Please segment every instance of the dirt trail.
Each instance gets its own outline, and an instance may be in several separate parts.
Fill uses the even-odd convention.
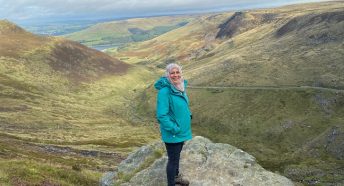
[[[342,89],[327,88],[321,87],[303,86],[188,86],[188,88],[193,89],[240,89],[244,90],[257,89],[276,90],[304,90],[308,89],[321,90],[329,91],[337,93],[338,92],[344,92],[344,90]]]

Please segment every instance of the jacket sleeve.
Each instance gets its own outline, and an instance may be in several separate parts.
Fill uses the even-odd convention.
[[[157,119],[160,124],[161,127],[166,130],[171,132],[172,134],[176,134],[181,131],[180,130],[180,129],[175,122],[171,121],[169,114],[170,105],[169,104],[169,93],[168,89],[164,88],[160,90],[159,90],[157,98],[157,107],[156,111]]]

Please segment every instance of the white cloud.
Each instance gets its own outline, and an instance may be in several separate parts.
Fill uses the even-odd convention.
[[[240,1],[228,0],[0,0],[0,18],[3,19],[17,20],[26,19],[42,19],[52,17],[58,18],[75,17],[95,18],[140,16],[145,15],[153,15],[177,13],[197,12],[209,10],[220,10],[258,7],[262,7],[274,5],[303,2],[318,1],[322,0],[263,0],[258,1],[254,0],[244,0]]]

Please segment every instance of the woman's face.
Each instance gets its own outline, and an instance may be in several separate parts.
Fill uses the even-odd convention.
[[[172,69],[169,74],[169,76],[173,84],[179,84],[181,81],[181,73],[178,68],[172,68]]]

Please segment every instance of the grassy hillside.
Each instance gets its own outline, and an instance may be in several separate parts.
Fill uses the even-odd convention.
[[[80,42],[88,46],[95,47],[108,47],[121,46],[131,42],[135,42],[148,40],[175,29],[183,26],[193,19],[193,16],[161,16],[163,17],[142,18],[138,18],[116,21],[101,23],[95,25],[88,28],[84,30],[69,34],[64,36],[67,38],[76,41]]]
[[[183,27],[148,41],[131,45],[122,49],[112,50],[113,54],[130,63],[137,63],[159,67],[163,67],[166,63],[175,61],[183,64],[187,74],[193,85],[201,85],[235,86],[252,85],[298,85],[321,86],[343,88],[344,84],[342,73],[344,67],[341,62],[343,52],[344,24],[343,20],[344,6],[343,2],[325,2],[323,3],[296,5],[273,9],[252,10],[242,12],[207,15],[193,21]]]
[[[133,67],[107,55],[74,42],[56,38],[36,36],[7,21],[0,21],[0,132],[0,185],[96,185],[102,172],[111,169],[135,148],[158,138],[154,128],[134,124],[129,120],[131,116],[126,109],[132,96],[136,95],[136,90],[144,88],[147,81],[152,78],[153,72],[140,67]]]

